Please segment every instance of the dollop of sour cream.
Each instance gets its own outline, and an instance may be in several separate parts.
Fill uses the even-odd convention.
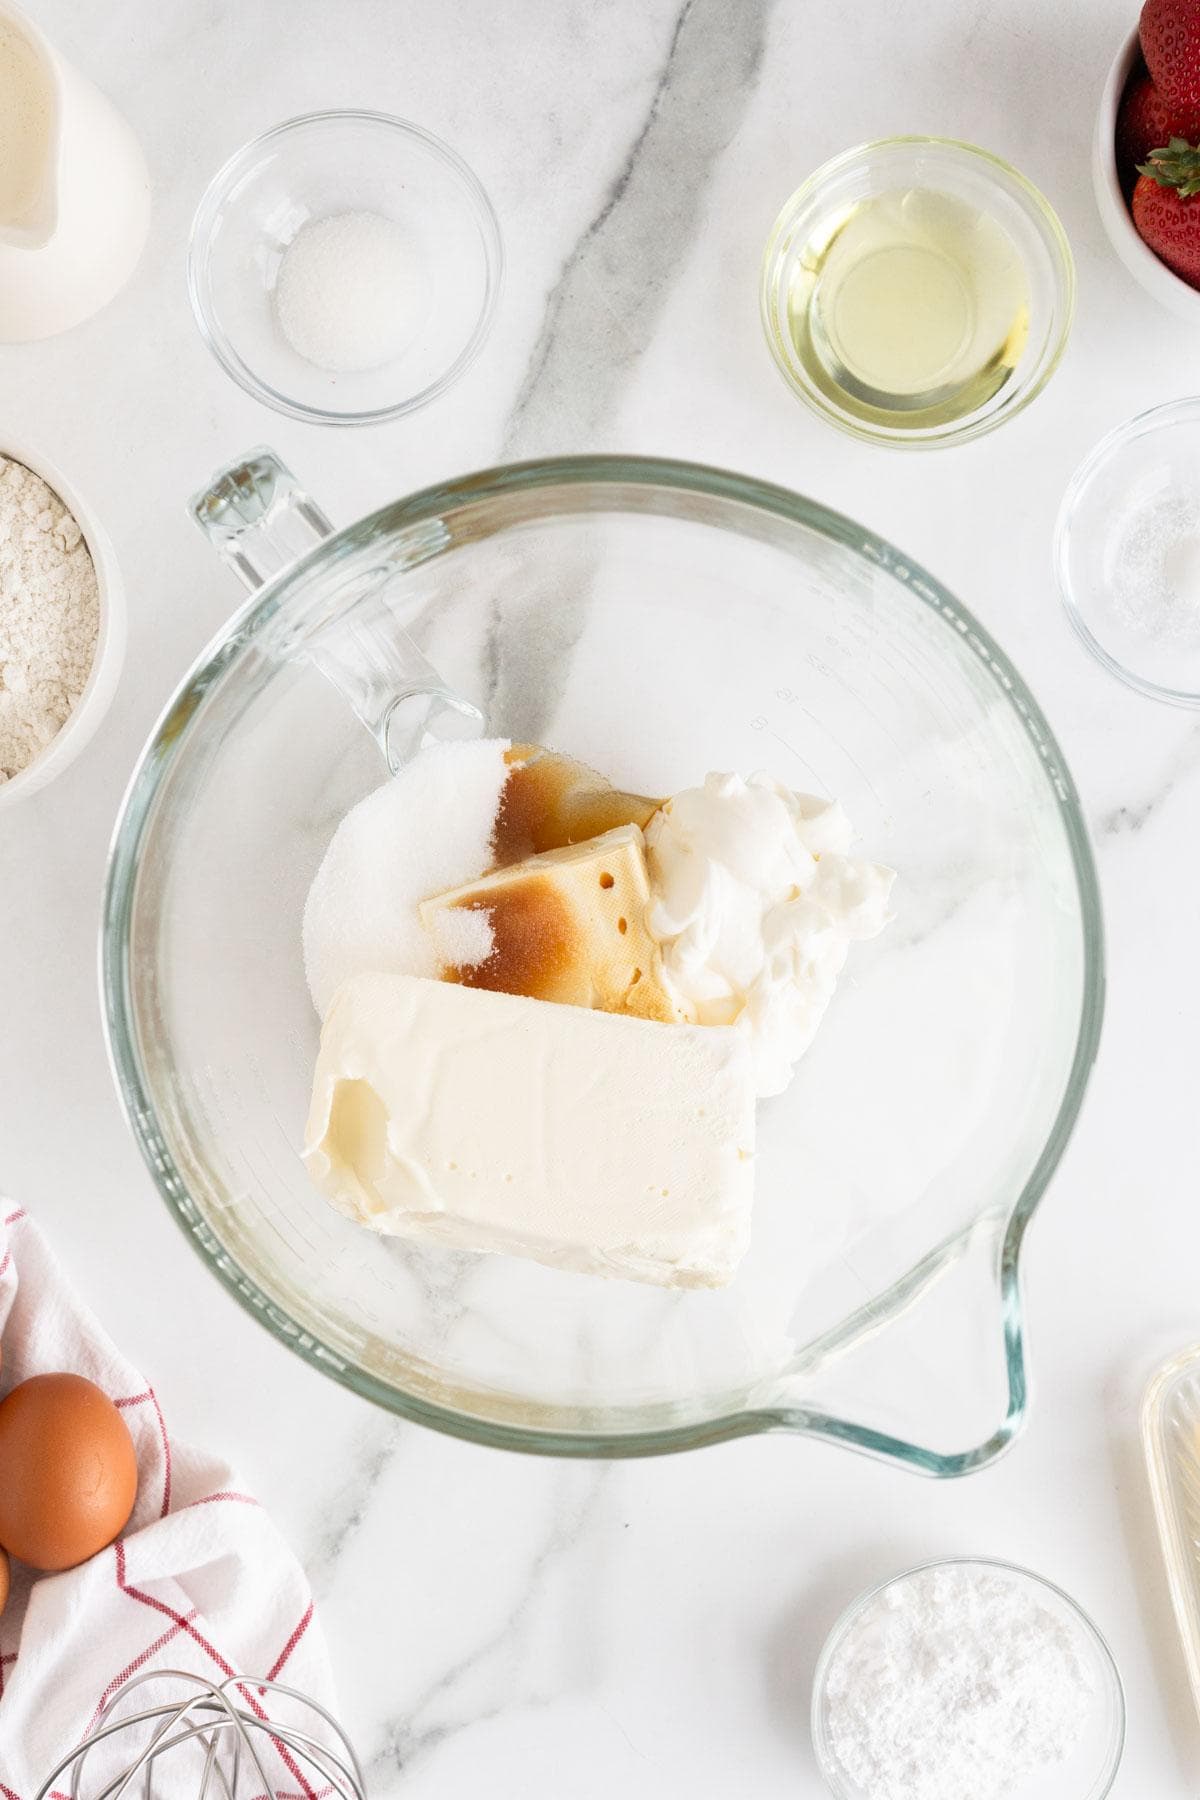
[[[737,1025],[750,1039],[758,1096],[782,1093],[819,1026],[852,943],[875,937],[888,921],[894,870],[849,855],[854,833],[841,805],[794,792],[761,771],[746,778],[730,773],[709,773],[702,786],[677,792],[648,822],[645,839],[652,896],[646,922],[661,951],[665,981],[699,1024]]]

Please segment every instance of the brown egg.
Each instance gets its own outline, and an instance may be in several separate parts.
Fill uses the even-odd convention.
[[[137,1492],[137,1465],[132,1439],[119,1411],[98,1387],[76,1374],[62,1373],[35,1376],[16,1386],[0,1404],[0,1543],[12,1556],[40,1571],[60,1571],[80,1564],[113,1541],[127,1523]]]
[[[10,1569],[9,1560],[6,1553],[0,1548],[0,1616],[4,1611],[8,1599],[10,1587]]]

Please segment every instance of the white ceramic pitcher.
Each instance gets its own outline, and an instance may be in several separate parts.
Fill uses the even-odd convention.
[[[55,51],[32,21],[8,0],[0,0],[0,342],[28,341],[62,332],[97,312],[124,285],[138,261],[148,229],[150,210],[149,176],[141,149],[128,126],[102,94]]]

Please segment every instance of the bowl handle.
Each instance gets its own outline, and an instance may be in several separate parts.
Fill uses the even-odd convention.
[[[327,631],[305,644],[304,655],[332,682],[375,738],[393,772],[430,740],[481,735],[485,723],[479,710],[448,686],[395,616],[382,610],[369,617],[361,609],[351,612],[336,631]],[[257,590],[329,537],[335,528],[274,452],[261,446],[222,468],[189,502],[189,515],[250,591]]]

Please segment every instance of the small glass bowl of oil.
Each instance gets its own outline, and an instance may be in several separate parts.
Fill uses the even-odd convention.
[[[791,196],[776,221],[764,255],[760,306],[769,346],[789,385],[821,415],[858,437],[902,446],[925,447],[961,442],[992,429],[1030,403],[1052,374],[1065,348],[1074,306],[1074,266],[1065,232],[1047,201],[1016,169],[982,149],[944,138],[902,137],[861,146],[826,163]]]

